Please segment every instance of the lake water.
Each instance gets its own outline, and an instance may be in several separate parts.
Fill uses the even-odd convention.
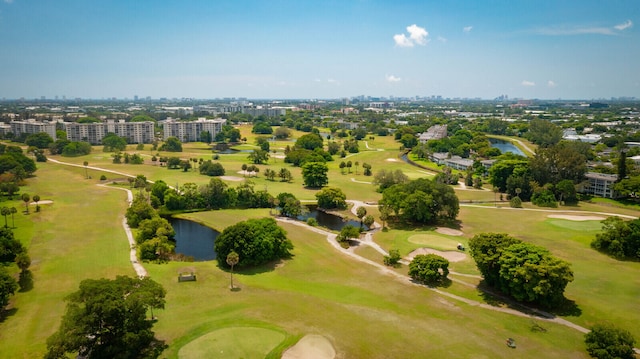
[[[171,218],[170,222],[176,233],[176,245],[175,252],[181,254],[192,257],[197,261],[204,261],[216,259],[216,254],[214,248],[215,239],[219,234],[219,232],[195,222],[183,219]]]
[[[359,220],[355,220],[351,219],[346,220],[339,216],[317,210],[316,206],[308,206],[310,212],[304,216],[303,216],[298,219],[305,221],[309,218],[314,218],[318,221],[318,225],[324,227],[334,230],[338,231],[342,229],[345,225],[351,225],[357,227],[361,226]],[[363,225],[365,229],[369,228]]]
[[[521,150],[510,142],[502,140],[494,139],[490,139],[491,147],[496,148],[498,148],[502,153],[511,152],[517,155],[524,156],[526,156]]]

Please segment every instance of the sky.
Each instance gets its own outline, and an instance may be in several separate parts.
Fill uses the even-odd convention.
[[[629,96],[640,97],[640,0],[419,0],[415,1],[333,0],[320,1],[292,0],[173,0],[56,0],[0,0],[0,98],[113,98],[153,97],[212,99],[230,97],[244,97],[252,99],[328,99],[358,96],[395,97],[433,96],[492,99],[501,95],[530,99],[593,99]]]

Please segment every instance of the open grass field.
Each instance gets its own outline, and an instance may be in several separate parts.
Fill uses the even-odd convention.
[[[174,358],[246,356],[277,358],[306,334],[319,334],[330,340],[340,358],[460,357],[465,358],[539,358],[542,352],[545,357],[587,358],[582,333],[566,326],[538,320],[547,332],[532,331],[532,319],[477,306],[435,292],[337,252],[323,235],[289,224],[282,224],[295,246],[292,259],[233,274],[239,291],[229,291],[229,273],[219,268],[215,261],[187,263],[145,264],[150,276],[167,289],[167,308],[153,312],[159,318],[153,330],[169,346],[161,357]],[[0,321],[0,358],[32,358],[44,355],[46,338],[57,329],[64,309],[64,297],[77,289],[82,279],[135,275],[128,258],[128,244],[120,223],[126,208],[125,193],[97,186],[101,171],[89,169],[92,179],[85,179],[85,169],[49,163],[39,165],[37,174],[22,191],[53,201],[37,213],[16,215],[16,236],[29,246],[34,277],[34,289],[14,295],[8,315]],[[462,205],[458,225],[464,236],[451,236],[435,232],[433,227],[409,227],[392,222],[389,232],[377,232],[373,239],[385,249],[399,249],[403,256],[420,247],[449,250],[459,242],[468,247],[468,239],[481,232],[505,232],[523,240],[543,246],[572,264],[576,280],[567,287],[566,296],[575,302],[574,310],[561,316],[585,327],[599,321],[610,321],[640,337],[637,300],[640,296],[640,262],[618,262],[591,249],[588,245],[600,228],[598,221],[579,222],[547,217],[548,212]],[[150,180],[164,179],[168,184],[205,183],[210,179],[195,172],[185,173],[147,164],[137,166],[112,164],[110,156],[96,148],[91,155],[57,160],[111,169],[132,175],[143,174]],[[369,151],[361,140],[361,152],[349,160],[372,163],[374,173],[381,168],[400,168],[412,177],[425,174],[397,159],[397,145],[390,136],[368,140]],[[439,290],[481,303],[501,304],[483,294],[475,286],[480,282],[472,259],[450,264],[450,269],[472,277],[451,275],[458,280]],[[350,199],[376,201],[381,197],[374,186],[350,180],[372,181],[360,173],[340,174],[339,160],[330,164],[329,185],[340,187]],[[268,216],[269,209],[201,212],[181,215],[220,230],[243,219]],[[292,184],[267,181],[262,174],[266,166],[261,166],[260,177],[251,179],[259,189],[265,186],[273,195],[287,190],[302,199],[314,199],[315,192],[302,187],[299,173]],[[234,175],[246,161],[246,153],[220,155],[228,175]],[[595,203],[583,203],[569,209],[637,214],[632,208],[621,208]],[[181,157],[211,158],[213,152],[204,144],[186,144]],[[457,190],[458,196],[476,200],[495,197],[492,191]],[[197,282],[177,282],[179,269],[187,266],[196,268]],[[383,256],[364,245],[355,252],[380,264]],[[517,350],[504,345],[507,337],[516,338]],[[24,208],[21,200],[1,204]],[[293,168],[279,160],[270,166]],[[366,207],[378,220],[377,208]],[[406,275],[406,265],[394,271]],[[110,180],[123,176],[104,173]]]

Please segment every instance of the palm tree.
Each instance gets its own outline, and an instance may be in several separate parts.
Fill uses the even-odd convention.
[[[11,212],[11,210],[7,207],[3,207],[0,209],[0,213],[5,217],[5,228],[9,227],[8,226],[7,221],[7,214],[8,216]]]
[[[38,203],[40,200],[40,196],[38,195],[34,195],[33,198],[33,200],[36,204],[36,212],[39,212],[40,211],[40,207],[39,207]]]
[[[11,207],[10,210],[10,211],[12,218],[12,228],[15,228],[14,214],[17,213],[17,209],[15,207]]]
[[[85,168],[85,177],[88,179],[89,178],[87,169],[88,163],[89,165],[88,161],[84,161],[83,164]]]
[[[248,168],[247,164],[242,164],[241,168],[243,172],[243,177],[246,177],[246,173]]]
[[[23,193],[21,197],[21,199],[25,202],[26,214],[29,214],[29,209],[28,207],[30,200],[31,199],[29,194],[25,193]]]
[[[358,169],[359,163],[360,162],[356,161],[354,163],[356,175],[358,174]]]
[[[226,259],[227,264],[231,266],[230,279],[231,287],[232,291],[234,289],[233,280],[233,271],[234,267],[239,261],[239,256],[235,251],[231,251],[228,255]]]

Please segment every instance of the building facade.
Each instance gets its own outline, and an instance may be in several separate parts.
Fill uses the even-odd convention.
[[[116,121],[112,120],[107,120],[106,122],[98,123],[64,123],[68,141],[82,141],[97,145],[102,143],[102,139],[109,133],[113,133],[126,139],[128,143],[151,143],[154,139],[154,122],[150,121],[140,122],[126,122],[123,120]]]
[[[11,121],[10,123],[11,131],[15,137],[19,137],[23,134],[29,135],[38,133],[43,132],[47,133],[52,139],[56,140],[56,123],[52,122],[39,122],[34,119],[29,119],[25,121]]]
[[[582,192],[588,194],[606,198],[615,198],[616,194],[612,187],[616,180],[618,176],[613,174],[606,174],[593,172],[589,172],[584,175],[588,181],[588,184],[585,184],[582,189]]]
[[[180,121],[172,119],[169,119],[163,122],[164,137],[165,141],[169,137],[176,137],[182,142],[197,142],[201,140],[200,137],[202,132],[210,132],[212,140],[220,132],[222,131],[222,126],[226,123],[226,119],[219,118],[211,119],[200,118],[195,121]]]

